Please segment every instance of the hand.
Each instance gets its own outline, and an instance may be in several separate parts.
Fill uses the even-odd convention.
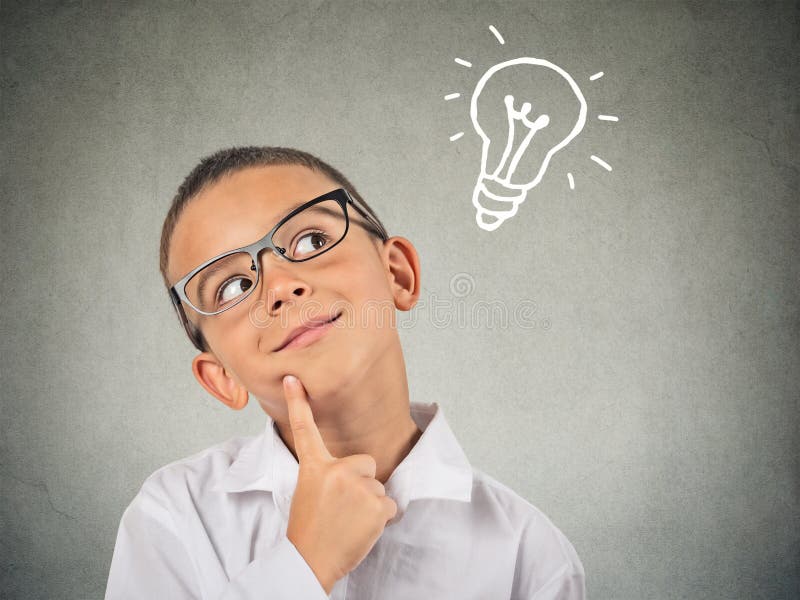
[[[376,460],[366,453],[336,458],[329,453],[314,420],[305,389],[298,379],[292,384],[284,377],[284,390],[299,468],[298,479],[291,504],[287,536],[312,569],[326,592],[330,594],[334,583],[355,568],[366,556],[382,533],[387,523],[397,512],[397,504],[385,494],[385,488],[376,478]]]

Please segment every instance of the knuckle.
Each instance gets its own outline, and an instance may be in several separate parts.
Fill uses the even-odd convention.
[[[377,467],[376,460],[371,455],[365,454],[360,454],[356,455],[353,455],[349,457],[352,467],[363,475],[369,474],[372,477],[376,471]]]
[[[380,516],[384,513],[385,509],[385,505],[383,499],[383,497],[373,496],[373,500],[371,504],[374,512],[376,516]]]
[[[366,454],[365,455],[365,462],[369,468],[370,470],[374,472],[377,468],[377,464],[376,460],[373,456]]]
[[[379,481],[362,476],[361,478],[363,491],[366,496],[369,497],[371,502],[375,499],[385,495],[385,488]]]
[[[348,479],[348,473],[346,467],[339,463],[332,463],[327,470],[328,479],[332,485],[336,486],[336,489],[340,489],[344,488]]]
[[[329,469],[333,477],[341,478],[345,476],[349,470],[347,463],[338,459],[337,461],[331,463]]]

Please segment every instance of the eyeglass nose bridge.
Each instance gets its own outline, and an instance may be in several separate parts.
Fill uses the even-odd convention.
[[[273,253],[290,262],[293,262],[285,256],[287,249],[276,245],[273,240],[274,235],[279,228],[293,215],[289,215],[273,227],[263,238],[243,249],[249,253],[253,262],[251,266],[251,270],[256,270],[254,267],[255,263],[259,261],[261,253],[265,250],[269,250]]]
[[[236,302],[230,308],[241,303],[253,294],[262,281],[262,273],[263,269],[260,265],[261,255],[265,250],[269,250],[271,255],[276,252],[272,246],[270,239],[262,239],[254,245],[257,247],[248,249],[251,260],[250,271],[255,272],[256,276],[256,280],[251,288]],[[271,232],[264,238],[270,238]]]
[[[263,238],[247,249],[251,258],[251,263],[250,270],[255,271],[260,275],[263,268],[260,264],[263,251],[269,251],[269,254],[277,256],[288,262],[293,262],[285,256],[287,250],[277,245],[271,240],[275,230],[273,229]]]
[[[284,261],[289,263],[300,262],[304,261],[293,261],[285,256],[287,249],[276,245],[271,238],[278,227],[277,226],[261,239],[246,249],[250,255],[251,259],[251,263],[250,270],[256,273],[256,281],[250,290],[237,302],[229,308],[230,308],[242,302],[255,293],[257,288],[262,284],[264,267],[261,263],[262,257],[265,251],[269,251],[269,255],[275,255]]]

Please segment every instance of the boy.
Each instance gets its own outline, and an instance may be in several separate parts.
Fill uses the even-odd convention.
[[[252,393],[268,415],[264,435],[235,438],[160,468],[147,478],[120,520],[105,599],[138,598],[201,599],[480,599],[582,600],[585,596],[584,569],[571,543],[543,513],[502,484],[470,466],[437,403],[410,402],[402,352],[394,320],[396,310],[410,311],[420,295],[420,267],[415,247],[403,237],[389,237],[379,219],[340,172],[310,154],[287,148],[249,147],[224,150],[202,160],[181,185],[165,220],[161,243],[161,271],[175,307],[190,339],[200,351],[191,364],[196,379],[206,390],[235,411],[244,407]]]

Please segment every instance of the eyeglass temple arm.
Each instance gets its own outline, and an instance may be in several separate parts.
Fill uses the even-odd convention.
[[[364,210],[358,206],[352,197],[348,193],[348,202],[365,218],[373,225],[375,233],[376,233],[384,240],[388,239],[388,235],[384,228],[368,213]]]
[[[190,339],[191,343],[199,350],[203,352],[203,348],[198,336],[199,330],[195,325],[191,323],[186,314],[181,300],[173,285],[169,290],[169,294],[174,308],[185,331]]]

